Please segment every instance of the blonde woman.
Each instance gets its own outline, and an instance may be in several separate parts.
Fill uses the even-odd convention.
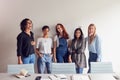
[[[90,73],[90,67],[91,69],[90,65],[90,62],[94,62],[101,61],[101,44],[99,36],[96,34],[96,26],[94,24],[90,24],[88,27],[88,37],[86,38],[88,42],[88,45],[89,57],[88,61],[89,67],[88,73]]]

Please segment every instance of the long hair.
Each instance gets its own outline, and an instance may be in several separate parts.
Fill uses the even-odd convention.
[[[78,38],[81,40],[83,40],[84,36],[81,28],[76,28],[74,32],[74,39],[76,40],[77,39],[76,34],[77,31],[80,31],[81,33],[80,37]]]
[[[89,44],[91,44],[95,37],[96,33],[96,29],[95,24],[93,24],[93,23],[89,25],[88,28],[88,40]],[[94,26],[95,30],[93,35],[91,36],[89,36],[89,30],[91,26]]]
[[[32,22],[30,19],[26,18],[22,20],[20,24],[21,31],[25,31],[26,29],[27,21],[30,20]]]
[[[63,36],[62,37],[66,39],[69,39],[69,36],[64,27],[62,24],[58,23],[56,26],[56,32],[59,37],[60,34],[58,30],[57,31],[57,26],[59,26],[60,24],[60,26],[63,30]]]

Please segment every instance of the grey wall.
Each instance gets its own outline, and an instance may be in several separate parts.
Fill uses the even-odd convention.
[[[68,32],[71,36],[72,37],[74,29],[79,26],[82,26],[83,31],[86,37],[87,33],[87,28],[90,23],[95,23],[97,27],[97,32],[101,38],[102,42],[102,51],[103,57],[102,61],[112,61],[113,63],[113,67],[115,72],[120,72],[120,68],[119,70],[120,64],[118,63],[117,63],[120,59],[118,55],[119,55],[119,50],[120,38],[118,34],[120,34],[119,28],[120,24],[119,22],[120,20],[120,0],[33,0],[0,0],[0,72],[6,72],[7,70],[7,64],[15,64],[17,63],[16,50],[16,38],[20,31],[19,26],[20,21],[24,18],[30,18],[33,22],[34,26],[33,31],[35,34],[35,40],[38,36],[42,35],[41,34],[40,30],[43,25],[49,25],[51,28],[51,35],[52,37],[55,33],[54,26],[59,22],[65,25],[66,28]]]

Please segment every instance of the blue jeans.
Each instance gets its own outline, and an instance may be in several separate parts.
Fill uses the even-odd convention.
[[[50,74],[51,72],[51,68],[52,58],[50,54],[43,54],[43,56],[42,57],[38,57],[37,61],[38,73],[42,73],[41,74],[45,73],[46,68],[47,69],[47,73]]]
[[[27,57],[22,57],[23,64],[30,64],[31,63],[32,64],[33,63],[34,65],[35,61],[35,54],[34,53],[32,54]]]
[[[83,68],[76,68],[76,72],[79,74],[82,74],[83,72]]]

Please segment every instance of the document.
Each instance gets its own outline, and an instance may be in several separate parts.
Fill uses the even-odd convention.
[[[62,79],[67,79],[67,76],[63,74],[55,74],[56,77]]]
[[[72,75],[72,80],[90,80],[89,76],[87,75]]]
[[[116,80],[113,76],[113,74],[91,74],[90,76],[91,80]]]
[[[66,75],[62,74],[54,74],[56,75],[51,75],[48,77],[52,80],[68,80]]]

